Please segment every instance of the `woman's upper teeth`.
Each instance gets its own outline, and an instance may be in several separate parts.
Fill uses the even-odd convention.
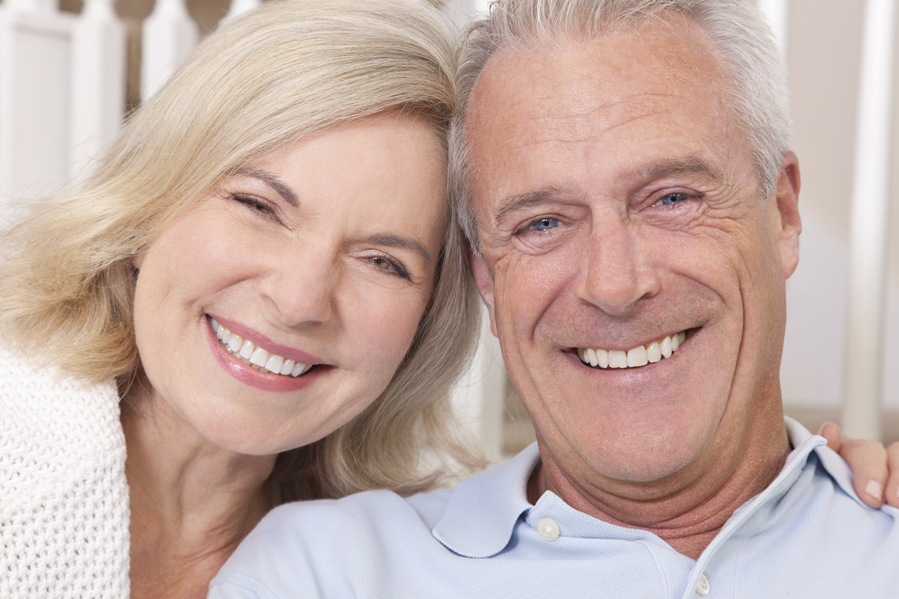
[[[296,362],[291,359],[287,359],[256,346],[251,341],[244,339],[238,335],[233,333],[214,319],[210,318],[211,325],[222,345],[226,347],[231,354],[242,359],[246,363],[263,372],[269,372],[296,377],[308,372],[314,366]]]
[[[612,350],[585,348],[578,348],[578,354],[582,362],[595,368],[627,368],[644,366],[649,363],[654,363],[671,356],[686,339],[686,332],[682,331],[652,342],[646,345],[641,345],[626,351],[622,350]]]

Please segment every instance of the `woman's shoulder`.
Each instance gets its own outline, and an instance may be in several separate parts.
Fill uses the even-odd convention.
[[[82,449],[89,451],[108,450],[125,446],[119,419],[119,400],[114,380],[95,386],[58,373],[57,368],[36,366],[29,357],[16,354],[5,348],[0,348],[0,433],[5,449],[12,449],[9,445],[14,439],[35,449],[34,442],[43,446],[54,440],[72,445],[76,440],[82,443],[71,448],[75,454]]]
[[[30,597],[41,588],[49,595],[112,597],[128,596],[128,490],[124,474],[125,444],[119,420],[118,399],[114,382],[101,385],[86,385],[58,374],[55,368],[37,368],[25,357],[0,348],[0,571],[5,571],[0,590],[2,597]]]

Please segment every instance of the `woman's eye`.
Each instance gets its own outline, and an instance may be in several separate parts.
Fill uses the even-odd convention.
[[[560,224],[559,220],[552,218],[547,217],[539,219],[531,224],[530,228],[535,231],[544,231],[552,229],[556,227]]]
[[[365,259],[378,269],[390,274],[398,276],[404,279],[408,279],[410,274],[398,263],[394,262],[383,256],[370,256]]]
[[[264,215],[269,216],[274,215],[274,212],[268,204],[254,197],[240,194],[236,194],[231,196],[237,201],[259,212]]]
[[[390,262],[383,258],[384,257],[375,256],[368,258],[369,262],[378,268],[384,270],[388,270],[391,266]]]
[[[678,203],[688,199],[690,197],[686,194],[682,193],[672,193],[664,196],[659,200],[659,205],[670,205]]]

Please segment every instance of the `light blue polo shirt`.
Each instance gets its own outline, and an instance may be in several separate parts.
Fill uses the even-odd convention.
[[[375,598],[662,598],[717,597],[726,598],[899,598],[899,510],[889,507],[875,511],[863,505],[853,491],[848,466],[818,438],[790,419],[786,425],[794,448],[783,470],[767,489],[737,510],[697,561],[680,554],[652,533],[605,523],[571,508],[549,491],[533,506],[526,499],[526,483],[539,457],[535,444],[510,461],[464,481],[455,488],[404,498],[387,491],[367,492],[339,500],[293,503],[274,509],[242,543],[210,585],[210,598],[368,597]]]

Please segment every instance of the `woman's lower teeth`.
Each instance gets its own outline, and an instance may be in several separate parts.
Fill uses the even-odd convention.
[[[314,366],[296,362],[268,352],[255,346],[252,342],[232,333],[214,319],[210,318],[210,323],[219,341],[226,350],[245,364],[264,373],[271,373],[286,376],[297,377],[307,373]]]

